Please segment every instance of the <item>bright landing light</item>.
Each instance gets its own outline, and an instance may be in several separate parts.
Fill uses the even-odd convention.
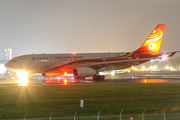
[[[27,78],[28,74],[28,72],[26,71],[16,71],[17,75],[19,80],[17,81],[15,81],[21,85],[19,86],[26,86],[28,82]]]

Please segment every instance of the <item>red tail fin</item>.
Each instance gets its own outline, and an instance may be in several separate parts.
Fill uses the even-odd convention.
[[[166,25],[164,24],[158,24],[157,26],[145,42],[138,50],[137,50],[133,52],[144,53],[155,52],[159,52],[159,51],[161,44],[162,39],[164,31]]]

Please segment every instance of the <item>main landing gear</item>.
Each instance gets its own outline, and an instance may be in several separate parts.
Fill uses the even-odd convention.
[[[93,78],[93,80],[98,81],[102,81],[106,78],[105,77],[104,75],[94,75]]]
[[[103,81],[105,78],[105,76],[103,75],[94,75],[93,78],[94,81]],[[74,76],[74,79],[77,80],[85,80],[85,77],[80,77]]]
[[[80,77],[74,76],[74,79],[79,80],[85,80],[87,78],[85,77]]]

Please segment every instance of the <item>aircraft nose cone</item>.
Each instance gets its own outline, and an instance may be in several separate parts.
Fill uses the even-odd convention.
[[[28,59],[25,57],[17,57],[12,59],[4,65],[7,69],[12,70],[22,70],[29,71],[30,67],[29,62],[28,64]]]
[[[4,65],[7,69],[12,70],[18,70],[19,68],[18,64],[17,63],[17,59],[13,59],[9,61]]]
[[[13,64],[9,62],[7,63],[3,66],[6,66],[4,67],[10,70],[12,70],[16,67],[13,65],[11,65]]]
[[[8,69],[9,67],[8,63],[7,62],[4,66],[6,66],[4,67]]]

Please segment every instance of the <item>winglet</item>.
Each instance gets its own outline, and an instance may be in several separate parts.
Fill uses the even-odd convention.
[[[159,52],[159,51],[161,44],[162,39],[166,24],[158,24],[157,26],[153,31],[148,38],[140,48],[133,52],[144,53]]]

